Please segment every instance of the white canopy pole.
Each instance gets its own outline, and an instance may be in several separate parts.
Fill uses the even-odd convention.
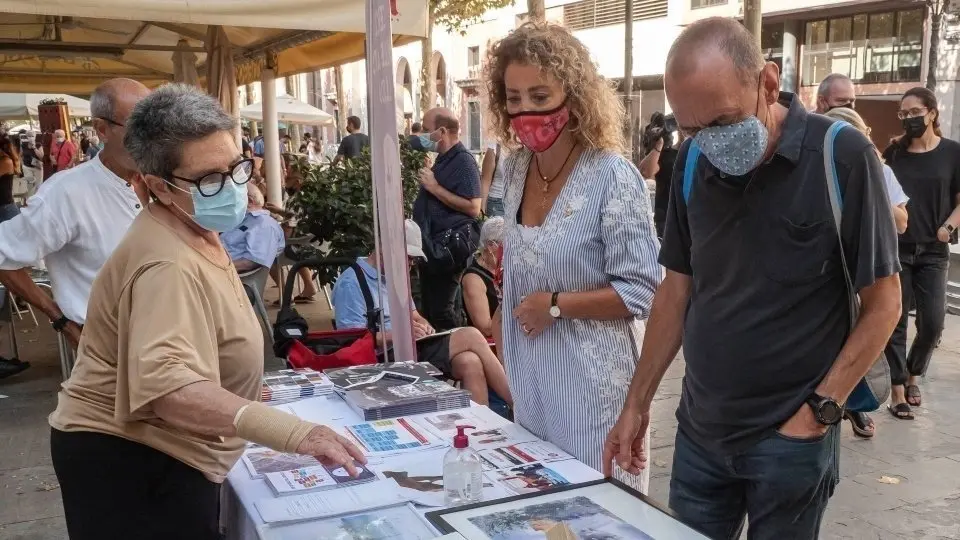
[[[267,201],[278,205],[282,203],[283,186],[281,184],[282,161],[280,153],[278,122],[276,103],[275,71],[266,66],[261,73],[261,81],[263,97],[263,120],[264,158],[266,162]]]
[[[367,0],[366,19],[366,62],[371,125],[371,165],[379,229],[379,246],[382,256],[390,312],[395,361],[417,361],[412,328],[412,310],[405,236],[402,185],[395,101],[390,2],[383,0]]]

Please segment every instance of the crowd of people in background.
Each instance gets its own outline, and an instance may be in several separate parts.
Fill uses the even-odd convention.
[[[431,155],[418,174],[420,187],[404,232],[409,268],[420,276],[420,310],[409,301],[418,356],[462,384],[479,404],[502,404],[519,424],[595,469],[647,491],[651,403],[667,370],[683,346],[685,370],[678,412],[669,505],[683,521],[716,538],[737,538],[746,523],[752,538],[814,538],[839,478],[839,425],[847,418],[860,438],[877,435],[869,409],[845,406],[857,385],[881,355],[889,364],[892,395],[887,409],[897,420],[911,420],[923,402],[920,384],[943,329],[950,248],[960,224],[960,143],[942,137],[936,95],[922,87],[907,91],[898,104],[903,133],[878,145],[856,107],[855,87],[845,75],[829,75],[817,90],[815,111],[807,111],[797,94],[781,91],[780,74],[744,27],[734,19],[708,18],[685,27],[668,52],[663,83],[672,113],[654,115],[643,134],[644,157],[635,165],[627,157],[621,102],[571,31],[552,24],[526,23],[492,45],[483,69],[492,138],[480,162],[462,143],[459,114],[436,106],[411,125],[406,144]],[[42,310],[77,359],[51,420],[51,451],[72,539],[117,536],[147,518],[170,537],[216,538],[219,485],[248,440],[281,451],[318,455],[352,470],[364,458],[354,445],[331,430],[258,403],[264,341],[240,275],[269,269],[279,286],[279,257],[299,227],[288,202],[305,184],[304,166],[348,167],[371,146],[360,117],[350,116],[335,156],[325,164],[321,139],[305,134],[299,148],[280,130],[282,202],[266,202],[269,164],[263,135],[235,137],[237,124],[214,99],[189,86],[170,84],[153,91],[130,79],[111,79],[91,96],[92,132],[71,140],[62,129],[54,132],[47,152],[37,140],[0,135],[0,280],[9,292]],[[369,325],[361,283],[371,289],[384,323],[373,338],[383,348],[394,340],[380,252],[372,249],[333,282],[334,325],[343,331]],[[25,207],[15,204],[12,184],[27,172],[38,181]],[[54,295],[41,292],[26,271],[44,260]],[[312,303],[319,288],[307,268],[295,303]],[[25,370],[28,363],[0,356],[0,378]],[[915,309],[917,333],[908,348],[907,325]],[[40,183],[46,170],[58,181]]]

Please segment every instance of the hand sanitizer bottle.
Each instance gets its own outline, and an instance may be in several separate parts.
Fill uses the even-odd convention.
[[[443,484],[445,495],[445,505],[450,506],[457,506],[481,501],[483,484],[482,471],[482,465],[475,451],[469,448],[469,440],[463,429],[476,429],[472,426],[457,426],[457,434],[453,440],[453,447],[445,454],[443,468]]]

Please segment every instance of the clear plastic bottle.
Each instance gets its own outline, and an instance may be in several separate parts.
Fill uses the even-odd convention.
[[[478,502],[482,500],[483,479],[481,462],[475,451],[470,448],[468,438],[463,429],[476,429],[472,426],[457,426],[458,432],[453,441],[453,447],[445,454],[443,468],[443,484],[445,496],[445,505],[450,506],[456,506]]]

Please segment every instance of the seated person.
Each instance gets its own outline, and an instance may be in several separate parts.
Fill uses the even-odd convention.
[[[472,261],[461,277],[461,289],[466,317],[469,325],[476,328],[486,337],[492,337],[492,317],[500,303],[501,294],[495,278],[498,272],[500,246],[502,245],[504,230],[504,218],[494,216],[483,223],[480,234],[479,248]]]
[[[460,380],[464,389],[471,392],[473,401],[483,405],[489,404],[488,387],[507,402],[512,403],[504,369],[480,332],[473,328],[460,328],[449,334],[429,339],[421,339],[435,333],[435,329],[413,308],[412,313],[414,337],[417,341],[417,353],[419,361],[427,361],[439,369],[447,376]],[[333,299],[336,327],[341,330],[363,328],[367,325],[365,302],[361,292],[356,274],[352,268],[344,271],[337,280],[333,289]],[[377,337],[378,344],[391,342],[391,324],[389,305],[380,306],[380,256],[375,252],[369,256],[357,260],[372,294],[375,306],[382,309],[383,328]],[[424,258],[420,228],[411,220],[405,220],[406,247],[408,258],[411,264],[418,258]]]
[[[248,204],[246,215],[239,226],[220,235],[221,241],[239,273],[244,273],[256,270],[262,267],[271,267],[279,253],[284,249],[285,242],[282,228],[264,207],[264,198],[262,192],[254,186],[246,189]]]

